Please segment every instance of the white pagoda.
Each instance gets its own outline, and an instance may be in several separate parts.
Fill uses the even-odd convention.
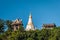
[[[30,12],[28,23],[25,30],[27,31],[34,30],[35,30],[32,20],[32,16]]]

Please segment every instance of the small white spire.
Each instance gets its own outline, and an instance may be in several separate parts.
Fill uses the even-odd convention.
[[[31,19],[32,15],[32,14],[31,11],[29,16]]]
[[[34,26],[32,22],[32,16],[30,11],[30,13],[28,23],[26,27],[26,31],[33,30],[35,30]]]

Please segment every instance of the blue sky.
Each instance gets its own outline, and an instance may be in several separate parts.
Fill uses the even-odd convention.
[[[9,19],[10,20],[15,20],[17,18],[21,18],[23,22],[25,28],[28,20],[28,17],[30,13],[31,12],[32,12],[32,16],[34,25],[35,26],[38,28],[41,28],[42,24],[49,23],[54,23],[58,26],[60,26],[60,0],[0,0],[0,18],[5,20]]]

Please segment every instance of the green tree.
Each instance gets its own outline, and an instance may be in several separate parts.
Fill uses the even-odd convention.
[[[8,28],[8,30],[12,31],[10,30],[12,30],[11,23],[12,25],[12,21],[10,20],[6,20],[6,24]]]
[[[55,27],[55,28],[51,30],[51,34],[49,38],[49,40],[54,40],[52,39],[56,40],[60,40],[60,27]]]
[[[32,38],[27,38],[27,40],[35,40]]]
[[[0,33],[4,32],[4,20],[0,19]]]
[[[24,29],[23,25],[20,25],[19,30],[19,31],[23,32],[24,30]]]

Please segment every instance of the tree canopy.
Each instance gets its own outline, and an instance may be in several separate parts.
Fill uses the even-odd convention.
[[[20,29],[16,31],[7,30],[5,32],[3,32],[5,30],[3,29],[5,24],[4,24],[5,23],[4,20],[0,19],[0,33],[3,32],[2,34],[0,34],[0,40],[60,40],[60,27],[56,27],[52,29],[41,29],[41,30],[35,30],[35,31],[30,30],[30,31],[25,31],[23,26],[20,26]],[[11,21],[8,20],[6,21],[6,24],[10,30],[11,29]]]

